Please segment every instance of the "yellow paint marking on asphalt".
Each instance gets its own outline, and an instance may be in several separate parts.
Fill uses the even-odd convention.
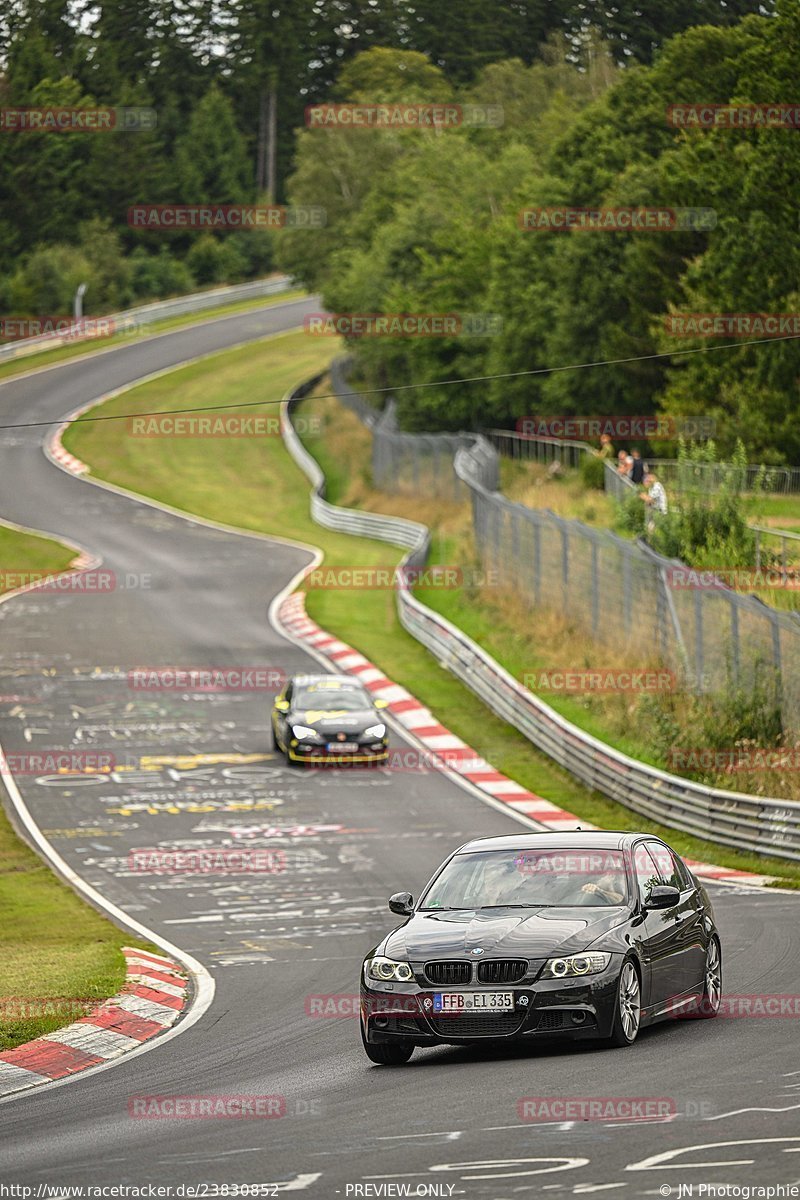
[[[266,760],[275,756],[266,754],[217,753],[215,754],[141,756],[140,763],[142,769],[151,769],[163,765],[176,766],[185,769],[201,766],[223,764],[241,765]]]
[[[76,837],[118,837],[122,836],[121,832],[107,829],[94,828],[82,829],[74,829],[43,829],[42,833],[49,837],[75,838]]]

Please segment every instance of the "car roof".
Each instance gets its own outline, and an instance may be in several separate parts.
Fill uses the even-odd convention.
[[[523,833],[516,835],[503,835],[474,839],[458,848],[457,853],[472,853],[489,850],[509,850],[554,848],[569,849],[623,849],[629,846],[639,837],[647,837],[659,840],[652,835],[623,831],[591,830],[566,830],[561,832]]]
[[[364,685],[358,680],[343,674],[330,674],[326,673],[312,674],[303,673],[292,676],[290,681],[297,686],[306,686],[319,683],[346,685],[353,688],[359,688],[363,690]]]

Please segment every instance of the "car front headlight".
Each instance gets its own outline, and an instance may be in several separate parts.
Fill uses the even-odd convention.
[[[292,731],[296,739],[302,740],[321,741],[320,735],[312,728],[297,724],[292,726]]]
[[[579,977],[602,972],[608,967],[611,957],[609,953],[592,952],[548,960],[543,971],[542,978],[557,979]]]
[[[386,726],[381,723],[368,728],[364,732],[364,737],[369,738],[382,738],[386,732]]]
[[[397,961],[384,957],[375,957],[366,961],[365,970],[367,980],[373,979],[385,982],[408,982],[414,979],[413,973],[408,963]]]

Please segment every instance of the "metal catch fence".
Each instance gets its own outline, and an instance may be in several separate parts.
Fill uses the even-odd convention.
[[[735,848],[800,861],[800,803],[706,787],[637,761],[598,740],[568,721],[522,685],[468,635],[412,595],[402,571],[398,573],[397,602],[401,624],[497,714],[521,731],[532,743],[586,785],[642,815],[676,828]],[[420,523],[333,506],[324,499],[324,476],[319,466],[302,445],[291,423],[291,408],[317,381],[313,380],[290,393],[282,408],[282,428],[287,449],[312,482],[311,507],[313,519],[327,528],[382,539],[409,549],[401,565],[417,568],[425,563],[430,542],[429,531]],[[453,468],[478,502],[487,502],[482,514],[494,523],[502,506],[516,507],[480,482],[483,470],[481,447],[464,448],[457,453]],[[667,613],[662,622],[667,631],[672,617]],[[666,594],[656,604],[667,605]]]

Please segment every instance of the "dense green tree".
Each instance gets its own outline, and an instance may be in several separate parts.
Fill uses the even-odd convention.
[[[0,96],[6,105],[145,106],[157,110],[157,125],[144,132],[0,135],[0,303],[66,303],[75,273],[90,273],[92,307],[267,271],[275,256],[339,308],[492,313],[501,318],[490,336],[360,343],[365,369],[377,379],[429,383],[484,371],[501,374],[661,352],[665,357],[627,366],[526,376],[458,389],[433,387],[403,396],[402,415],[409,425],[509,422],[528,412],[648,411],[660,402],[672,412],[714,412],[731,437],[772,455],[800,455],[796,426],[798,342],[745,347],[685,358],[664,331],[664,316],[680,309],[793,311],[797,307],[800,252],[794,199],[800,182],[796,130],[681,131],[667,124],[666,107],[676,102],[793,100],[800,47],[798,2],[752,0],[532,0],[500,0],[491,7],[467,0],[457,6],[416,0],[148,0],[132,7],[126,0],[9,0],[0,13]],[[292,202],[326,210],[325,227],[258,234],[143,233],[126,227],[126,209],[135,202],[249,202],[268,191],[283,200],[288,177]],[[713,206],[719,219],[714,230],[659,235],[522,233],[516,213],[530,205],[643,205]],[[437,130],[305,130],[304,108],[324,100],[364,102],[435,99],[502,107],[502,127]]]
[[[620,59],[631,57],[640,62],[650,62],[655,52],[671,38],[692,26],[714,25],[723,26],[733,25],[748,14],[764,14],[773,11],[774,0],[703,0],[671,0],[667,3],[655,4],[647,0],[618,0],[611,6],[599,0],[588,0],[582,7],[589,21],[597,27]]]
[[[50,244],[36,248],[27,259],[24,266],[20,266],[11,277],[8,289],[8,302],[12,312],[22,315],[62,316],[71,314],[74,294],[79,285],[86,283],[91,287],[92,279],[91,266],[84,252],[77,247],[59,244]]]
[[[243,203],[254,198],[255,189],[249,175],[243,139],[237,128],[232,104],[214,84],[195,109],[185,133],[178,138],[176,149],[176,160],[179,194],[176,198],[188,203],[214,202],[218,204]]]
[[[254,162],[253,185],[261,193],[267,193],[273,200],[278,198],[278,179],[286,174],[291,153],[291,131],[301,120],[303,106],[302,87],[308,76],[308,62],[315,57],[314,33],[316,24],[314,0],[235,0],[226,12],[232,80]]]

